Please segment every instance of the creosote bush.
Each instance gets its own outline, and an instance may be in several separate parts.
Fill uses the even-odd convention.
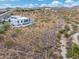
[[[60,39],[62,34],[67,38],[72,35],[72,31],[71,33],[70,28],[68,25],[65,25],[64,29],[60,29],[57,34],[57,38],[59,38]]]
[[[22,31],[19,29],[15,29],[16,34],[17,33],[20,33]]]
[[[3,25],[0,25],[0,34],[3,34],[5,31],[5,27],[4,29]]]
[[[6,42],[5,40],[5,46],[8,48],[10,48],[14,46],[15,44],[15,42],[11,40],[7,40]]]
[[[73,43],[71,47],[71,49],[67,50],[67,54],[66,55],[68,58],[77,59],[79,58],[79,46],[75,43]]]
[[[0,24],[0,34],[6,33],[5,32],[10,26],[8,22],[3,22],[3,24]]]
[[[42,20],[40,21],[43,22],[47,23],[49,20],[47,19]]]
[[[0,35],[0,42],[4,42],[4,36],[2,35]]]
[[[65,25],[65,31],[70,31],[70,27],[67,25]]]
[[[61,29],[60,31],[59,29],[59,33],[63,34],[65,31],[65,29]]]
[[[59,32],[57,33],[56,34],[57,38],[60,39],[61,37],[61,33]]]
[[[49,59],[50,59],[50,58],[52,55],[52,49],[50,48],[48,48],[48,53],[47,54]]]
[[[65,38],[66,37],[69,37],[70,35],[70,34],[66,32],[67,33],[64,33]]]
[[[4,22],[4,24],[3,25],[6,30],[7,30],[10,26],[9,22]]]

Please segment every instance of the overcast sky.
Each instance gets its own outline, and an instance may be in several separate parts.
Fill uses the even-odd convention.
[[[61,6],[69,7],[78,6],[79,4],[79,0],[0,0],[0,8],[13,7],[13,8],[16,7],[24,7],[22,8],[26,7],[30,8],[35,7],[63,7]]]

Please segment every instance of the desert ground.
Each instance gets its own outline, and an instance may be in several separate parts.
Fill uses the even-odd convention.
[[[61,54],[61,45],[60,40],[57,36],[56,32],[62,27],[67,24],[71,24],[74,25],[73,28],[74,32],[78,32],[79,31],[77,26],[76,28],[75,25],[78,24],[79,16],[79,8],[65,9],[55,9],[51,8],[53,9],[42,9],[26,10],[17,10],[13,12],[12,11],[12,15],[17,15],[21,16],[28,17],[31,19],[32,19],[33,23],[32,25],[25,27],[16,28],[12,28],[11,26],[4,32],[6,33],[0,34],[0,59],[63,59],[62,55]],[[74,24],[75,23],[77,24]]]

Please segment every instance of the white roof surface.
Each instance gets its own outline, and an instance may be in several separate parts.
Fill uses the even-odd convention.
[[[16,19],[14,18],[19,19],[29,19],[27,17],[17,16],[11,16],[10,18],[14,19],[12,18]]]

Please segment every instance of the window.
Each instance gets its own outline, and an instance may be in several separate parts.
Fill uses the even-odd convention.
[[[19,21],[16,22],[19,23]]]
[[[21,19],[21,24],[23,22]]]
[[[11,22],[10,18],[9,21],[10,22]]]
[[[25,19],[24,22],[28,22],[28,19]]]
[[[11,17],[11,19],[18,19],[15,17]]]

